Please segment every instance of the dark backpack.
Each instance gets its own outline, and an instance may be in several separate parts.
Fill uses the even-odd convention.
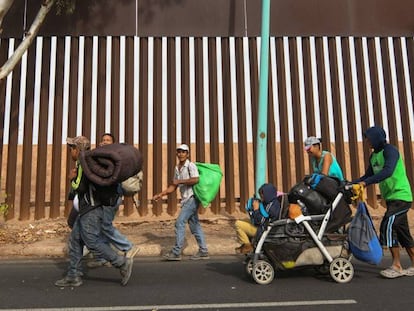
[[[332,202],[337,195],[342,182],[337,178],[315,173],[308,177],[306,177],[304,181],[311,187],[311,189],[315,190],[324,196],[328,201]]]
[[[314,215],[326,213],[330,206],[329,202],[325,197],[315,190],[313,190],[306,182],[302,181],[291,188],[288,194],[289,203],[293,203],[297,204],[298,199],[299,200],[306,205],[306,209],[304,212],[306,214]]]

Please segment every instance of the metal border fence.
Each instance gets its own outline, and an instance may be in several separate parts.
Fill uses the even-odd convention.
[[[66,176],[72,165],[65,146],[66,136],[85,135],[95,144],[104,132],[111,132],[121,141],[136,145],[144,154],[145,185],[139,195],[139,214],[176,214],[178,198],[172,195],[164,202],[151,204],[150,198],[171,180],[175,161],[175,147],[180,142],[191,144],[191,159],[221,164],[225,174],[220,193],[209,209],[215,214],[224,210],[231,214],[254,193],[255,136],[257,113],[260,38],[226,37],[138,37],[130,36],[92,37],[38,37],[8,79],[0,83],[0,196],[10,206],[7,219],[18,218],[22,220],[60,217],[68,212],[66,201],[69,184]],[[303,150],[303,140],[310,135],[320,136],[326,149],[333,151],[344,169],[346,178],[350,180],[362,175],[370,152],[362,142],[362,131],[373,124],[383,125],[391,143],[399,146],[405,161],[410,181],[414,186],[413,139],[414,132],[413,101],[414,42],[412,37],[272,37],[270,44],[269,110],[267,164],[267,179],[286,192],[309,171],[309,162]],[[17,38],[0,40],[0,63],[4,61],[17,45]],[[124,214],[131,215],[135,210],[131,199],[125,199]],[[376,204],[375,188],[369,190],[369,203]]]

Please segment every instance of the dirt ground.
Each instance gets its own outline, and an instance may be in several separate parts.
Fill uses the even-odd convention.
[[[9,248],[23,245],[28,248],[32,245],[50,241],[58,241],[61,243],[66,243],[70,230],[67,225],[65,217],[56,219],[47,219],[35,221],[19,221],[13,220],[5,222],[0,222],[0,249]],[[140,218],[136,217],[124,217],[120,216],[115,219],[115,225],[120,231],[133,240],[143,243],[157,243],[166,247],[173,242],[174,236],[174,218],[170,217],[159,218],[153,217],[144,217]],[[233,225],[235,220],[246,216],[241,213],[233,216],[219,215],[201,215],[200,218],[206,237],[211,239],[215,243],[220,243],[220,239],[227,242],[230,240],[236,245],[237,244],[236,237]],[[380,206],[378,209],[369,209],[375,226],[377,230],[385,209]],[[414,209],[411,209],[408,213],[409,223],[411,232],[414,236]],[[0,258],[4,256],[0,251]],[[352,208],[354,212],[356,208]]]
[[[6,259],[15,258],[40,257],[64,257],[67,250],[67,242],[70,231],[65,218],[58,219],[47,219],[35,221],[11,221],[0,223],[0,258]],[[124,217],[120,216],[115,219],[114,224],[130,241],[141,249],[140,254],[144,256],[158,256],[167,251],[175,244],[175,219],[170,216],[166,217]],[[238,245],[233,225],[235,221],[234,214],[230,217],[221,215],[199,215],[211,255],[225,255],[234,253],[234,248]],[[192,253],[197,251],[197,245],[187,225],[186,243],[184,253]]]
[[[64,218],[57,219],[47,219],[35,221],[9,221],[0,225],[0,245],[28,244],[49,239],[55,239],[59,238],[66,239],[70,232],[70,228],[68,227]],[[132,236],[136,235],[138,230],[143,234],[147,232],[156,233],[162,236],[168,236],[174,233],[174,219],[158,220],[130,220],[117,218],[114,224],[121,232],[127,236]],[[230,227],[232,229],[233,218],[220,218],[210,219],[201,219],[205,234],[223,232],[223,235],[227,235]]]

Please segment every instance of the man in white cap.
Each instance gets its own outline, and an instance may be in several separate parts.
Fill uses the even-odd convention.
[[[179,187],[181,194],[181,210],[175,223],[176,233],[176,244],[170,252],[164,255],[165,260],[173,260],[177,261],[181,260],[181,254],[184,244],[186,223],[188,222],[192,233],[196,238],[199,248],[198,252],[189,258],[193,260],[209,259],[208,251],[205,240],[203,231],[199,222],[198,214],[198,210],[200,203],[194,195],[192,186],[198,183],[199,179],[199,173],[195,164],[189,160],[189,147],[185,143],[176,148],[178,163],[175,168],[175,172],[173,181],[166,189],[159,193],[154,195],[152,199],[156,201],[164,196],[174,192]]]

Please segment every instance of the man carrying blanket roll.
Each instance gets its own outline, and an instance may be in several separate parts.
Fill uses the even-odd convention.
[[[55,282],[55,285],[59,287],[71,286],[78,286],[82,285],[80,263],[83,256],[83,246],[86,245],[89,250],[111,263],[112,266],[119,269],[122,277],[121,281],[121,285],[125,286],[128,282],[132,272],[133,263],[132,258],[118,255],[102,238],[102,226],[103,212],[102,205],[114,205],[119,197],[117,190],[117,185],[107,186],[104,187],[93,184],[85,174],[82,166],[79,161],[80,154],[86,152],[90,147],[89,140],[83,136],[78,136],[74,138],[68,138],[67,142],[72,160],[76,162],[76,168],[70,173],[71,185],[78,197],[79,201],[79,215],[75,221],[74,227],[77,230],[72,230],[69,242],[69,267],[66,277]]]

